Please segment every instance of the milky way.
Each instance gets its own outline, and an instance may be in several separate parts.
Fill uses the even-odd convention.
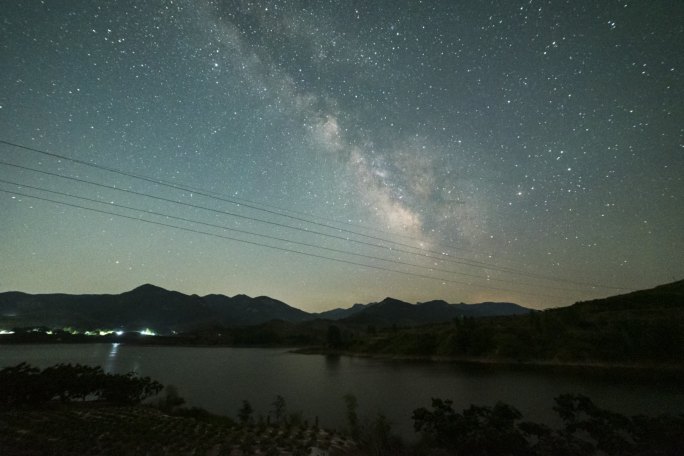
[[[684,83],[684,4],[680,2],[544,1],[506,2],[206,1],[15,1],[3,7],[0,43],[0,291],[117,293],[147,282],[189,293],[269,295],[311,312],[391,296],[413,302],[442,299],[452,302],[504,300],[539,308],[564,305],[681,279],[684,271]]]

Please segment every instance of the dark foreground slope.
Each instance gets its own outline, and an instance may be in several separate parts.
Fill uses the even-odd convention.
[[[164,386],[149,377],[140,377],[133,373],[123,374],[106,373],[100,366],[61,364],[41,369],[23,363],[0,369],[0,455],[108,455],[187,454],[191,455],[246,454],[309,454],[311,449],[337,450],[354,446],[351,442],[319,428],[317,420],[311,426],[301,417],[285,416],[285,400],[280,397],[280,406],[272,421],[254,419],[252,406],[246,400],[238,413],[238,421],[226,417],[213,415],[200,408],[183,406],[184,401],[173,387],[167,387],[165,396],[158,395]]]
[[[44,454],[73,455],[169,455],[270,454],[274,455],[309,454],[312,448],[328,451],[329,455],[354,454],[352,442],[334,433],[311,426],[294,426],[289,429],[273,426],[239,426],[232,419],[199,413],[196,417],[171,415],[149,406],[114,406],[106,404],[87,404],[80,405],[74,404],[37,409],[0,410],[0,455],[33,455]]]

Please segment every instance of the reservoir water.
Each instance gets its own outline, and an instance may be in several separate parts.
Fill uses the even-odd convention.
[[[412,438],[412,411],[419,407],[429,407],[432,396],[453,400],[455,410],[460,411],[471,404],[490,405],[502,400],[523,412],[524,419],[553,425],[559,423],[552,410],[553,398],[563,393],[586,394],[602,407],[629,415],[643,414],[684,413],[684,387],[673,383],[657,384],[612,376],[608,377],[541,369],[522,369],[464,364],[295,354],[281,348],[172,347],[111,344],[67,344],[61,345],[0,345],[0,368],[24,362],[43,368],[59,363],[77,363],[102,366],[105,371],[117,373],[135,372],[176,387],[188,405],[202,407],[212,412],[234,417],[243,400],[249,400],[257,415],[268,415],[277,394],[285,398],[288,412],[301,412],[309,420],[319,417],[322,426],[343,429],[345,424],[344,394],[353,394],[358,400],[360,417],[374,418],[380,412],[389,418],[395,431],[407,438]]]

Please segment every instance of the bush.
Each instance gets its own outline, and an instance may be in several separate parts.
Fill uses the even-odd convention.
[[[40,405],[53,400],[68,402],[79,400],[104,400],[118,404],[136,404],[151,396],[158,394],[162,388],[161,384],[147,377],[139,377],[131,372],[122,375],[104,373],[100,367],[65,364],[60,364],[41,370],[24,363],[0,370],[0,406],[8,407]]]
[[[470,406],[461,413],[454,411],[451,400],[432,399],[432,409],[420,408],[413,411],[414,428],[423,434],[423,446],[445,450],[457,455],[540,455],[576,456],[593,454],[634,456],[639,455],[673,455],[684,454],[684,415],[674,417],[665,415],[654,418],[639,416],[630,418],[598,407],[586,396],[565,394],[556,398],[554,409],[564,422],[564,428],[553,430],[542,424],[520,421],[522,417],[519,411],[507,404],[498,403],[493,407]]]

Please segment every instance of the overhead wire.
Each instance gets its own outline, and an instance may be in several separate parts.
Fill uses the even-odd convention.
[[[279,227],[303,232],[371,247],[378,248],[393,252],[398,252],[444,262],[465,266],[539,279],[552,280],[582,286],[589,286],[593,288],[614,288],[592,284],[573,281],[562,280],[501,267],[494,266],[483,263],[450,257],[437,257],[426,254],[364,241],[280,223],[199,205],[175,200],[132,190],[75,177],[15,164],[0,160],[0,165],[8,166],[29,171],[113,190],[166,202],[194,208]],[[536,284],[535,286],[560,289],[561,288]],[[449,273],[458,273],[453,271]]]
[[[0,179],[1,183],[35,190],[82,200],[119,208],[141,212],[162,217],[206,226],[273,240],[324,250],[331,252],[354,256],[427,270],[463,276],[478,279],[483,279],[488,282],[492,281],[524,285],[536,286],[540,288],[544,288],[563,291],[576,291],[578,290],[568,288],[534,284],[497,278],[490,278],[458,271],[440,268],[433,266],[427,266],[409,262],[363,254],[294,240],[230,227],[172,215],[149,210],[96,199],[48,189],[27,184]]]
[[[621,290],[626,288],[603,285],[589,282],[564,279],[542,274],[538,274],[502,266],[495,266],[485,262],[456,256],[386,239],[316,222],[299,217],[295,217],[272,210],[260,208],[253,205],[248,205],[204,191],[158,179],[154,179],[147,176],[140,175],[74,158],[0,139],[0,143],[33,152],[133,178],[187,192],[191,192],[203,196],[247,208],[323,227],[337,231],[410,248],[419,252],[405,250],[400,248],[387,246],[336,235],[247,216],[190,204],[110,186],[35,169],[5,162],[3,164],[86,183],[105,187],[198,208],[222,213],[258,222],[342,240],[363,245],[419,256],[433,260],[448,262],[455,264],[511,274],[536,279],[564,283],[584,287]]]
[[[236,205],[282,217],[350,234],[414,249],[424,250],[437,255],[444,255],[444,252],[435,252],[423,249],[422,247],[403,243],[338,227],[313,221],[252,205],[239,202],[233,199],[209,193],[203,190],[190,188],[188,185],[181,185],[164,180],[151,178],[146,176],[92,163],[82,160],[51,152],[45,151],[35,148],[14,143],[0,139],[0,143],[27,150],[60,159],[67,160],[80,164],[137,179],[187,192],[192,192],[200,195]]]
[[[246,240],[181,226],[131,216],[66,202],[10,190],[0,189],[0,192],[38,200],[79,209],[123,218],[139,222],[156,225],[209,236],[246,244],[272,249],[284,252],[297,254],[321,259],[389,272],[447,283],[451,283],[469,286],[474,286],[466,282],[457,281],[450,279],[409,272],[375,265],[371,265],[338,258],[315,254],[253,241]],[[562,296],[550,295],[488,286],[488,289],[511,292],[527,295],[555,298],[562,298]],[[103,205],[108,203],[101,202]]]
[[[464,265],[465,264],[478,265],[485,269],[492,270],[544,280],[569,283],[573,285],[609,289],[621,290],[625,288],[606,286],[593,283],[567,280],[540,274],[532,273],[502,266],[492,267],[488,263],[428,249],[387,239],[312,221],[300,217],[296,217],[248,204],[238,202],[233,199],[215,195],[206,191],[188,186],[125,171],[115,168],[105,166],[47,151],[0,139],[0,143],[52,157],[69,161],[109,172],[114,173],[179,190],[192,193],[247,208],[338,231],[370,239],[393,244],[427,253],[417,253],[395,247],[391,249],[408,254],[415,254],[425,257]],[[377,245],[360,241],[355,241],[345,238],[352,242],[363,243],[367,245]]]

